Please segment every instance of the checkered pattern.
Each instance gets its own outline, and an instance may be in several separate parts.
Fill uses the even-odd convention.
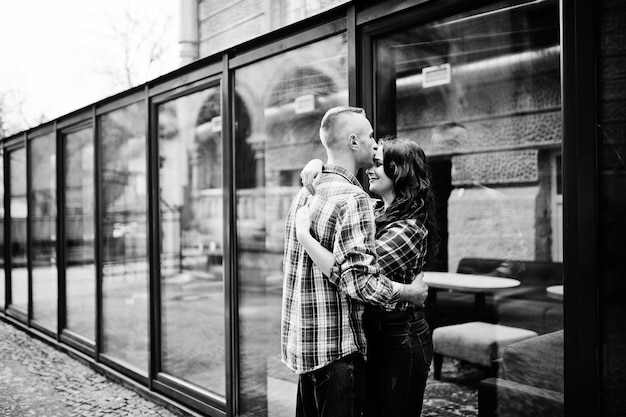
[[[416,275],[422,270],[425,260],[427,248],[427,229],[423,223],[413,219],[402,219],[390,223],[376,230],[376,248],[381,274],[394,281],[405,284],[411,283]],[[383,210],[384,206],[383,202],[379,201],[374,209],[376,214]],[[393,310],[405,310],[409,304],[404,302],[397,305]]]
[[[361,301],[382,306],[395,305],[400,294],[390,281],[379,277],[376,259],[374,232],[374,215],[370,198],[363,190],[354,175],[339,166],[326,165],[316,187],[316,193],[313,197],[304,189],[297,194],[287,215],[284,263],[284,277],[282,319],[282,361],[295,373],[306,373],[323,367],[336,359],[356,351],[365,354],[366,348],[362,320],[364,305]],[[323,246],[333,251],[338,272],[333,274],[332,280],[324,276],[297,241],[295,229],[295,214],[297,209],[309,203],[312,223],[311,233]]]

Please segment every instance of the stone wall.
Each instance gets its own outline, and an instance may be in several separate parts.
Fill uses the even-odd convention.
[[[500,258],[505,259],[533,260],[535,256],[535,201],[539,191],[539,186],[525,186],[521,187],[492,188],[486,187],[458,188],[453,191],[448,202],[449,239],[448,243],[449,253],[449,271],[456,271],[460,259],[466,257]]]
[[[429,156],[451,161],[452,192],[447,203],[448,232],[448,269],[455,272],[460,259],[464,257],[502,258],[528,260],[552,260],[551,193],[553,171],[548,158],[560,149],[562,125],[561,117],[559,65],[559,45],[537,48],[520,53],[514,52],[502,56],[502,64],[494,67],[489,59],[452,65],[452,83],[434,88],[423,88],[418,77],[407,75],[397,81],[398,135],[416,140]]]
[[[270,29],[268,19],[271,3],[267,0],[240,0],[236,1],[222,0],[199,0],[199,23],[200,57],[204,57],[259,36],[265,33]]]

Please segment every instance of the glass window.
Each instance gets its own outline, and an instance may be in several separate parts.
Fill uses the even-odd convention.
[[[225,396],[225,331],[223,269],[223,213],[221,107],[220,87],[213,87],[161,104],[158,109],[159,147],[160,214],[161,234],[160,238],[161,328],[161,370],[170,375],[182,379],[221,396]]]
[[[57,213],[56,172],[56,148],[55,133],[50,134],[33,139],[30,143],[30,174],[31,178],[30,213],[32,244],[31,256],[32,260],[33,310],[33,319],[43,326],[55,332],[57,325],[58,274],[56,264],[56,231]]]
[[[248,0],[233,2],[222,0],[199,0],[199,22],[200,56],[205,57],[286,26],[323,12],[348,2],[348,0]]]
[[[146,162],[146,112],[144,103],[138,103],[102,116],[100,120],[100,128],[102,164],[102,194],[103,296],[103,341],[102,352],[131,366],[146,374],[148,369],[148,292]]]
[[[5,307],[6,290],[5,275],[4,248],[5,244],[4,229],[4,190],[5,186],[4,179],[4,154],[0,149],[0,311],[4,311]]]
[[[27,258],[27,229],[26,224],[27,214],[26,157],[26,150],[23,148],[9,152],[10,184],[10,203],[11,229],[10,242],[11,270],[11,306],[21,311],[26,314],[28,310],[28,281]]]
[[[321,119],[327,109],[335,106],[348,104],[347,38],[342,34],[251,65],[237,71],[235,75],[236,94],[235,103],[235,163],[238,279],[239,283],[239,312],[241,411],[244,416],[292,416],[295,411],[297,377],[280,361],[280,329],[283,275],[282,270],[285,219],[292,199],[300,188],[300,169],[312,158],[327,159],[318,134]]]
[[[429,322],[434,327],[477,321],[508,326],[521,338],[532,338],[540,347],[532,355],[543,350],[555,354],[537,359],[540,368],[547,363],[555,368],[554,377],[546,378],[539,367],[527,368],[532,374],[536,385],[563,393],[562,352],[563,308],[562,303],[562,196],[560,192],[561,105],[559,5],[556,1],[505,2],[438,21],[420,24],[375,40],[377,135],[394,134],[414,140],[425,150],[432,168],[440,242],[436,260],[428,265],[428,269],[486,276],[495,287],[495,278],[509,278],[514,288],[467,293],[462,290],[440,292],[432,283]],[[459,366],[445,369],[441,378],[459,382],[459,391],[468,391],[462,363],[443,357]],[[507,402],[513,407],[533,402],[507,396]],[[502,367],[522,369],[504,358]],[[497,405],[500,414],[505,415],[507,405],[500,401]],[[472,278],[460,276],[460,281],[467,286]],[[514,378],[519,376],[499,374],[500,378]]]
[[[64,136],[65,150],[64,155],[65,221],[66,311],[66,327],[70,330],[92,342],[95,340],[95,286],[94,225],[95,196],[94,189],[94,146],[93,129],[89,127]]]

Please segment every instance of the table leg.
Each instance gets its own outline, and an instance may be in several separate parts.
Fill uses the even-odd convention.
[[[430,287],[428,297],[426,303],[426,312],[425,310],[427,320],[432,330],[437,326],[437,318],[436,314],[437,306],[437,294],[439,290],[435,288]]]
[[[485,320],[487,315],[486,308],[486,294],[484,293],[475,293],[474,313],[478,320]]]

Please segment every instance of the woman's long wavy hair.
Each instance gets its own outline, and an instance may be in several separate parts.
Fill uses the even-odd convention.
[[[386,137],[378,142],[383,149],[383,168],[385,173],[393,182],[393,190],[395,197],[392,203],[381,213],[376,218],[376,230],[381,230],[386,225],[394,221],[411,218],[426,225],[428,232],[429,260],[435,255],[438,247],[439,239],[435,214],[434,199],[432,189],[432,175],[423,150],[418,144],[408,139],[391,137]]]

